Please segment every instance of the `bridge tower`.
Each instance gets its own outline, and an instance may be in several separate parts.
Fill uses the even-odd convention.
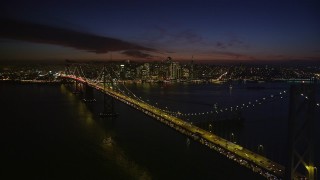
[[[110,96],[105,93],[103,95],[103,112],[99,114],[101,118],[102,117],[109,117],[113,118],[118,116],[118,115],[115,111],[114,107],[115,101],[114,103],[114,98]],[[106,69],[104,66],[103,71],[103,89],[105,92],[107,80],[106,79]],[[113,87],[113,83],[112,79],[110,79],[111,87]]]
[[[73,93],[75,94],[79,94],[82,99],[83,95],[85,99],[86,97],[85,98],[86,94],[86,91],[87,85],[83,83],[76,81],[74,81],[74,89]],[[69,73],[71,74],[69,75],[73,75],[78,78],[79,77],[83,78],[81,76],[81,70],[80,72],[81,66],[75,66],[74,71]],[[93,97],[93,93],[92,91],[92,95]]]
[[[81,94],[82,90],[81,92],[81,84],[76,81],[74,81],[73,84],[73,89],[72,93],[75,94]]]
[[[316,167],[314,167],[314,130],[315,108],[316,104],[315,99],[315,84],[311,84],[291,85],[290,90],[289,119],[288,117],[288,154],[286,170],[286,179],[288,180],[299,179],[293,176],[300,173],[298,172],[304,173],[309,180],[314,180],[314,178]]]
[[[83,89],[81,84],[76,81],[69,80],[63,79],[63,83],[66,84],[67,88],[71,90],[73,94],[82,94],[82,89]],[[65,65],[65,75],[74,75],[76,74],[71,71],[70,65],[72,65],[69,61],[65,61],[67,62]],[[75,71],[73,72],[76,72],[76,68]]]
[[[65,67],[65,73],[66,75],[70,75],[71,73],[70,68],[70,64],[66,64]]]

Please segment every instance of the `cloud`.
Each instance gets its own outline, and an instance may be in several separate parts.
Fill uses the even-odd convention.
[[[142,34],[141,39],[145,40],[147,44],[149,44],[155,46],[167,47],[168,46],[175,46],[183,44],[185,45],[196,44],[200,44],[204,43],[204,40],[202,36],[198,34],[194,31],[190,29],[187,29],[174,32],[166,28],[158,26],[154,26],[156,27],[152,27]]]
[[[221,49],[228,49],[230,47],[242,47],[247,49],[248,48],[250,47],[243,42],[243,41],[238,38],[234,36],[230,37],[229,36],[229,40],[223,42],[221,41],[217,41],[215,45],[216,48]]]
[[[320,56],[308,56],[303,59],[312,60],[320,60]]]
[[[216,47],[219,49],[226,49],[227,47],[225,44],[225,43],[219,41],[216,43]]]
[[[186,31],[182,31],[174,35],[175,39],[184,41],[188,43],[197,43],[202,42],[203,38],[194,32],[195,31],[189,30],[184,30]]]
[[[137,50],[152,51],[156,50],[149,48],[132,43],[113,38],[96,35],[88,33],[81,32],[73,30],[55,27],[39,24],[8,19],[0,19],[0,37],[5,38],[17,40],[21,40],[31,42],[51,44],[64,46],[95,53],[106,53],[110,51]]]
[[[239,45],[241,45],[245,43],[241,40],[235,37],[234,37],[231,39],[230,40],[228,43],[228,46]]]
[[[174,51],[167,51],[164,53],[177,53]]]
[[[138,58],[150,58],[155,57],[151,55],[140,51],[138,50],[127,50],[121,53],[131,57]]]
[[[240,60],[255,60],[256,58],[252,56],[244,54],[231,52],[223,51],[212,51],[210,54],[220,57],[227,59]]]

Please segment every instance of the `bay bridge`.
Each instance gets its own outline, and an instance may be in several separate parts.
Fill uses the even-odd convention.
[[[103,68],[97,78],[86,78],[85,74],[80,67],[75,67],[74,71],[71,71],[70,66],[66,68],[65,72],[61,72],[59,76],[63,81],[75,83],[75,90],[79,92],[79,85],[84,94],[84,101],[89,102],[95,101],[93,94],[94,89],[104,94],[104,112],[99,115],[109,117],[117,116],[114,110],[113,101],[115,99],[136,109],[183,134],[196,141],[245,167],[269,179],[315,179],[316,172],[317,170],[312,159],[313,155],[312,141],[307,141],[308,147],[301,152],[297,152],[295,146],[297,143],[297,138],[302,135],[307,135],[309,139],[313,121],[313,115],[316,107],[319,107],[319,103],[316,103],[314,99],[315,93],[313,89],[308,86],[302,88],[296,87],[292,87],[290,94],[290,99],[297,102],[297,96],[301,96],[305,101],[298,105],[294,101],[290,111],[290,118],[293,122],[288,124],[293,126],[289,131],[291,139],[289,143],[290,149],[289,155],[291,159],[288,164],[282,165],[269,159],[262,155],[245,148],[236,143],[223,138],[213,133],[184,120],[184,116],[191,116],[235,111],[252,106],[257,106],[267,99],[266,98],[245,104],[216,110],[198,113],[184,113],[175,111],[171,111],[167,109],[162,109],[144,101],[126,88],[127,91],[133,94],[133,97],[129,96],[123,91],[117,88],[117,77],[111,77],[116,73],[111,69]],[[301,115],[296,114],[303,110],[302,105],[307,107],[308,115],[301,130],[294,129],[295,123]],[[288,91],[282,91],[277,95],[270,95],[270,99],[276,96],[282,97]],[[301,167],[305,168],[307,173],[301,172]],[[307,130],[310,133],[303,133]]]

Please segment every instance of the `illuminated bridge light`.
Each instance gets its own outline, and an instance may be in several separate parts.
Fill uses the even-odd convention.
[[[186,115],[199,115],[207,113],[208,114],[209,112],[213,113],[213,111],[193,113],[185,113],[169,111],[166,106],[166,110],[161,111],[153,106],[147,103],[142,103],[143,101],[132,99],[126,96],[109,89],[105,90],[100,89],[99,86],[94,85],[90,84],[93,86],[111,96],[123,102],[129,103],[135,108],[139,110],[144,112],[149,115],[156,118],[162,122],[168,125],[181,132],[188,133],[188,130],[182,130],[184,125],[188,125],[188,128],[196,128],[190,131],[192,133],[200,132],[201,129],[191,126],[192,122],[189,123],[183,122],[179,119],[172,116],[171,117],[167,114],[161,114],[167,112],[175,114]],[[225,148],[218,148],[213,145],[211,146],[212,139],[205,137],[209,134],[205,134],[207,135],[203,137],[199,141],[203,144],[215,149],[221,153],[225,154],[228,157],[232,159],[236,159],[235,161],[239,162],[240,164],[247,163],[247,161],[243,159],[237,159],[232,156],[235,156],[225,153],[233,148],[229,146]],[[280,173],[276,173],[284,170],[276,168],[271,167],[264,167],[268,170],[277,174],[282,174]],[[248,107],[252,104],[253,108],[257,104],[258,104],[258,100],[255,100],[257,103],[253,102],[249,102],[249,104],[243,104],[243,107],[240,105],[241,108]],[[261,172],[260,174],[264,173],[264,176],[274,179],[278,179],[276,177],[268,172]],[[248,158],[252,160],[253,159],[253,155],[245,153],[245,156],[242,156],[246,159]],[[215,139],[217,140],[214,140],[218,145],[226,142]],[[218,113],[218,111],[223,112],[224,109],[214,108],[215,112]],[[226,110],[230,109],[232,111],[233,107],[226,108]],[[236,155],[238,151],[240,154],[242,151],[237,150]],[[255,163],[254,168],[258,168]],[[236,106],[236,110],[239,106]],[[308,167],[312,169],[312,166]],[[319,106],[319,103],[316,104]],[[209,135],[212,137],[212,134]],[[259,162],[257,163],[262,165]]]

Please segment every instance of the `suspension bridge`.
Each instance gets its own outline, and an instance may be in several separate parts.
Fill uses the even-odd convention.
[[[185,113],[178,111],[171,111],[167,109],[163,109],[150,104],[137,96],[127,88],[125,87],[126,92],[122,90],[118,87],[119,83],[116,76],[116,73],[111,69],[104,68],[96,78],[87,78],[80,65],[71,71],[69,65],[65,71],[60,73],[59,76],[63,81],[74,82],[76,91],[79,91],[80,86],[84,92],[84,101],[89,102],[95,101],[93,94],[94,89],[103,93],[104,95],[104,112],[100,114],[103,116],[113,117],[117,115],[114,110],[113,105],[113,100],[115,99],[136,109],[183,134],[200,143],[236,162],[240,165],[244,166],[261,175],[269,179],[299,179],[303,178],[314,179],[315,168],[312,161],[308,161],[304,156],[309,153],[310,150],[306,151],[301,155],[292,147],[293,151],[290,153],[292,160],[290,163],[285,166],[273,161],[262,155],[254,152],[206,130],[198,127],[189,122],[185,121],[183,118],[187,116],[199,116],[209,114],[218,114],[224,112],[230,112],[260,105],[269,99],[278,98],[283,98],[283,96],[289,92],[285,91],[282,91],[277,94],[273,94],[268,97],[266,97],[234,106],[217,109],[213,111]],[[310,92],[306,92],[308,93],[300,94],[305,100],[309,100],[309,105],[313,106],[313,112],[309,111],[309,114],[314,112],[314,108],[320,104],[310,100],[315,98],[311,98]],[[299,166],[304,166],[309,173],[305,174],[298,172]],[[292,138],[292,146],[297,142]],[[298,156],[298,163],[293,157]],[[292,132],[292,136],[296,136],[295,132]],[[130,93],[134,96],[126,95]],[[290,113],[299,112],[301,110]]]

